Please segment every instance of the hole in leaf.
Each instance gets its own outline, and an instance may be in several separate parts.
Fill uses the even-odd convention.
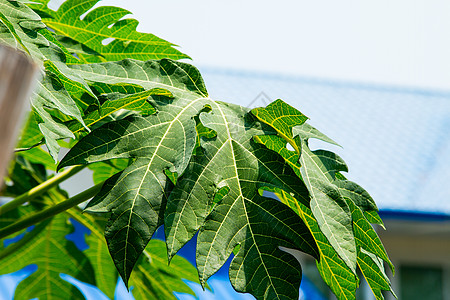
[[[171,181],[175,186],[178,178],[178,176],[177,172],[172,172],[168,169],[165,169],[164,171],[166,175]]]
[[[62,4],[66,0],[50,0],[47,5],[48,7],[49,8],[53,10],[57,11]]]
[[[233,254],[236,255],[237,255],[240,249],[240,246],[242,245],[239,244],[235,246],[233,250]]]
[[[27,232],[29,232],[33,230],[35,226],[33,224],[32,226],[28,227],[25,232],[22,233],[12,238],[5,239],[3,243],[3,245],[5,248],[14,243],[17,242],[23,238]]]
[[[211,211],[213,210],[216,205],[218,205],[225,195],[229,192],[230,188],[227,186],[223,186],[215,193],[211,207]]]
[[[287,143],[286,148],[291,151],[295,151],[295,150],[290,143]]]
[[[71,218],[69,220],[73,227],[74,227],[74,231],[71,233],[66,235],[65,238],[68,240],[72,241],[80,251],[83,251],[89,248],[88,244],[86,242],[85,238],[85,234],[89,234],[91,233],[89,229],[80,223],[75,220]]]
[[[109,37],[107,39],[106,37],[103,41],[102,39],[102,45],[106,46],[107,45],[114,41],[116,39]]]

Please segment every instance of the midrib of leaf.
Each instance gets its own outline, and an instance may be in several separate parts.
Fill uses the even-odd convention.
[[[151,83],[158,87],[170,90],[173,89],[177,90],[181,92],[187,92],[192,93],[192,91],[185,89],[179,88],[173,85],[169,85],[159,82],[152,81],[148,80],[147,81],[133,78],[127,78],[126,83],[133,83],[144,87]],[[106,79],[101,82],[106,82],[111,81],[118,80],[117,83],[121,83],[125,80],[122,78],[113,76],[105,74],[100,74],[92,72],[88,72],[80,69],[76,69],[81,75],[85,75],[86,80],[89,80],[94,82],[97,81],[93,76],[98,77],[102,77]],[[198,90],[204,98],[208,95],[204,95],[200,90]],[[169,75],[167,78],[172,82]],[[69,65],[72,67],[77,65]]]

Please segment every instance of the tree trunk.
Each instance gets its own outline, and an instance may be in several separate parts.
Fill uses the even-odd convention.
[[[25,105],[28,101],[32,91],[38,72],[38,67],[24,54],[12,48],[0,45],[0,189],[2,184],[4,175],[13,151],[14,145],[16,144],[18,131],[22,122]]]

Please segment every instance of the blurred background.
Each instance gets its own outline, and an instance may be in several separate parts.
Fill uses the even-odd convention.
[[[249,0],[245,1],[177,0],[154,1],[134,0],[103,0],[98,4],[119,6],[129,10],[139,22],[138,31],[149,32],[180,46],[180,50],[193,58],[190,62],[200,69],[212,98],[251,107],[264,106],[279,97],[311,118],[310,123],[339,143],[342,148],[317,142],[312,146],[334,151],[344,158],[349,167],[348,178],[361,184],[377,202],[387,230],[376,228],[396,268],[396,273],[391,282],[400,300],[450,300],[450,145],[450,2],[442,0],[414,1],[399,0],[359,1]],[[300,255],[304,277],[301,288],[301,299],[334,299],[316,271],[314,261]],[[200,299],[253,299],[248,295],[236,294],[229,283],[225,266],[209,281],[213,291],[203,292],[197,284],[189,283]],[[375,299],[363,281],[357,299]],[[194,263],[194,242],[181,253]],[[77,183],[68,185],[68,189],[76,192],[84,179],[81,175]],[[51,1],[50,7],[56,9],[62,1]],[[181,299],[195,299],[186,295],[176,295]],[[127,299],[122,291],[116,299]]]

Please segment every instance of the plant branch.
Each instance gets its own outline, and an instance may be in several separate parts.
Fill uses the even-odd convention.
[[[1,206],[0,207],[0,215],[1,215],[31,200],[47,191],[51,188],[57,185],[61,182],[74,175],[83,169],[86,165],[80,165],[78,166],[71,167],[48,180],[31,189],[30,190]]]
[[[19,231],[29,227],[30,226],[52,217],[69,209],[91,198],[97,194],[100,190],[104,183],[102,182],[70,198],[51,207],[38,212],[30,216],[24,218],[4,228],[0,229],[0,239],[1,239],[11,234]]]

